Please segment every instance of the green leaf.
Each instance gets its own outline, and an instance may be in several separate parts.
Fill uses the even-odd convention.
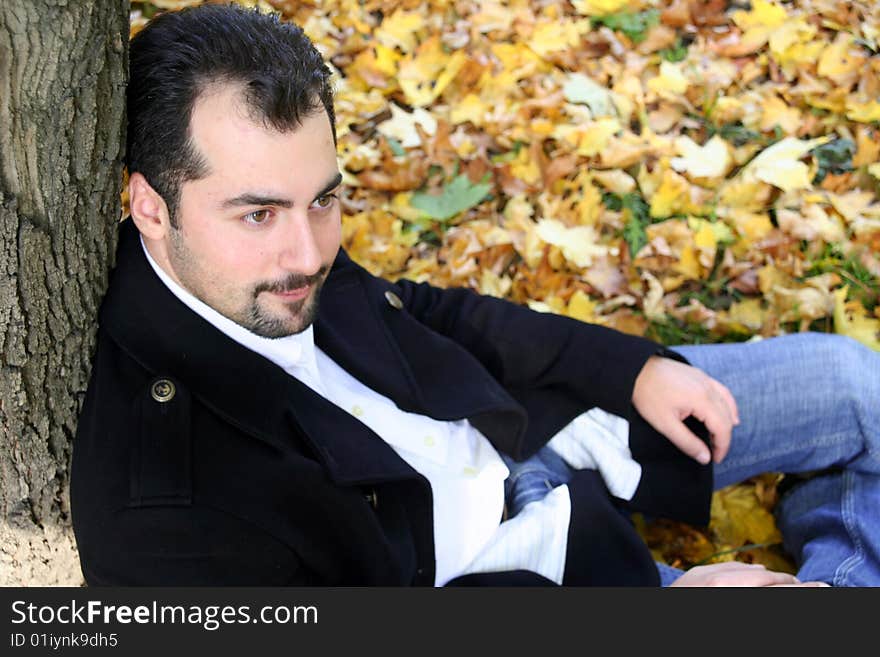
[[[751,142],[762,142],[762,137],[761,133],[755,131],[744,127],[740,122],[722,125],[721,127],[709,126],[709,137],[714,136],[714,134],[718,134],[724,139],[737,147],[741,147]]]
[[[624,224],[623,237],[629,247],[630,253],[633,257],[647,242],[646,226],[652,223],[650,216],[648,203],[638,194],[634,192],[622,195],[606,192],[603,196],[603,204],[612,211],[623,211]]]
[[[490,157],[490,161],[494,164],[502,164],[514,161],[518,156],[521,149],[524,145],[522,141],[517,140],[514,144],[513,149],[505,153],[495,154]]]
[[[660,56],[665,60],[673,63],[683,61],[687,56],[688,50],[688,46],[684,44],[680,38],[678,38],[673,46],[669,48],[661,49],[659,52]]]
[[[390,148],[395,156],[406,156],[406,151],[398,140],[391,137],[386,137]]]
[[[812,154],[816,159],[818,166],[816,174],[812,182],[818,185],[829,173],[838,174],[853,170],[852,160],[856,150],[855,144],[849,139],[841,138],[818,146],[812,150]]]
[[[623,233],[623,237],[629,246],[631,256],[635,256],[642,247],[646,245],[648,241],[644,225],[637,220],[634,216],[630,216],[625,225]]]
[[[659,10],[652,9],[636,13],[622,12],[592,18],[592,25],[604,25],[615,31],[620,31],[627,35],[634,43],[639,43],[645,39],[647,31],[659,22]]]
[[[481,182],[476,184],[471,183],[466,174],[460,174],[447,184],[439,195],[435,195],[422,192],[414,192],[411,198],[411,206],[421,210],[429,217],[441,222],[449,220],[464,211],[475,206],[483,200],[492,188],[491,183],[485,182],[489,175]]]

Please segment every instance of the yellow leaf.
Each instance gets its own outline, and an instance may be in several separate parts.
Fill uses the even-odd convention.
[[[764,210],[773,192],[773,188],[752,176],[747,178],[743,174],[732,179],[726,180],[719,191],[719,205],[725,207],[734,208],[738,211],[748,211],[759,212]]]
[[[745,485],[737,485],[722,489],[713,494],[710,515],[710,528],[717,538],[719,542],[734,547],[740,547],[747,544],[772,544],[781,542],[782,538],[772,516],[760,503],[752,487]]]
[[[778,208],[777,213],[777,221],[780,228],[791,235],[800,239],[811,241],[819,238],[829,243],[839,242],[845,239],[845,231],[841,221],[835,216],[829,216],[822,207],[816,204],[805,204],[797,211],[786,208]]]
[[[579,268],[589,267],[595,257],[611,254],[616,255],[617,249],[608,247],[597,243],[598,235],[591,226],[578,226],[571,228],[566,227],[562,222],[554,219],[541,219],[537,225],[537,234],[542,241],[560,248],[565,259]]]
[[[642,302],[642,307],[646,318],[653,320],[661,321],[666,315],[663,305],[663,300],[665,293],[663,286],[649,271],[642,272],[642,279],[648,284],[648,290]]]
[[[728,310],[728,316],[731,321],[741,324],[747,329],[751,331],[758,331],[763,325],[767,311],[763,308],[761,300],[756,298],[749,298],[732,304]]]
[[[799,130],[802,125],[802,117],[800,111],[796,108],[791,107],[778,97],[774,95],[764,101],[762,108],[761,121],[759,125],[762,131],[772,131],[777,124],[784,133],[789,135],[794,134]]]
[[[483,125],[486,114],[486,107],[480,98],[476,94],[470,93],[454,104],[450,113],[450,121],[455,125],[469,121],[476,126]]]
[[[683,177],[668,168],[664,173],[660,186],[650,198],[650,217],[657,218],[667,217],[675,214],[688,214],[697,213],[700,209],[693,196],[694,187]]]
[[[622,129],[620,123],[617,119],[611,118],[603,118],[589,124],[580,134],[576,151],[580,155],[590,157],[599,153],[607,146],[611,138]]]
[[[857,122],[868,123],[876,121],[880,121],[880,102],[875,101],[860,103],[848,100],[846,103],[846,116],[850,119]]]
[[[481,275],[479,290],[481,294],[492,296],[499,298],[504,298],[509,291],[512,285],[511,279],[507,276],[500,277],[487,268],[482,270]]]
[[[802,141],[792,137],[787,137],[765,149],[748,164],[742,173],[744,180],[748,181],[756,178],[780,188],[786,192],[810,187],[809,168],[799,159],[814,148],[831,140],[826,136],[815,139]]]
[[[548,313],[552,313],[553,311],[551,307],[546,303],[529,299],[527,302],[527,306],[532,310],[537,312]]]
[[[765,214],[740,211],[735,211],[730,216],[737,230],[744,239],[749,243],[757,241],[763,238],[773,230],[773,226],[769,216]]]
[[[675,146],[681,157],[672,158],[670,164],[676,171],[688,173],[695,177],[714,178],[726,175],[732,166],[732,162],[726,141],[716,134],[702,146],[697,145],[693,140],[686,136],[679,137],[675,141]]]
[[[724,223],[720,221],[712,221],[696,217],[688,217],[688,225],[695,233],[695,238],[697,246],[701,248],[709,248],[714,249],[718,242],[731,242],[735,241],[734,235],[728,226]]]
[[[567,316],[586,322],[596,322],[595,310],[597,303],[581,290],[576,290],[569,300],[566,312]]]
[[[527,45],[536,53],[542,57],[552,53],[562,51],[577,46],[580,42],[580,35],[590,30],[589,21],[582,20],[580,21],[560,21],[544,22],[537,25]]]
[[[411,52],[416,46],[416,37],[418,30],[424,26],[424,18],[421,14],[414,12],[409,12],[399,9],[384,19],[379,27],[375,32],[375,38],[383,45],[389,48],[399,47],[405,53]]]
[[[416,221],[424,217],[424,212],[412,206],[411,202],[412,192],[398,192],[392,199],[388,209],[397,216],[408,221]]]
[[[880,180],[880,163],[875,163],[868,166],[868,170],[869,174],[873,176],[875,179]]]
[[[455,78],[467,62],[468,58],[464,51],[456,50],[447,63],[442,73],[437,79],[433,92],[433,96],[432,100],[439,96]]]
[[[614,193],[622,195],[632,192],[636,186],[635,180],[628,174],[618,169],[607,171],[597,170],[593,172],[593,178],[599,182],[605,189]]]
[[[818,74],[832,80],[836,84],[847,88],[859,78],[865,64],[865,60],[854,43],[854,39],[849,33],[840,31],[834,42],[824,49],[819,59],[817,70]]]
[[[683,72],[684,63],[673,63],[665,60],[660,64],[659,75],[648,80],[648,88],[658,93],[666,93],[674,95],[684,94],[690,84]]]
[[[470,22],[479,32],[484,34],[496,30],[508,30],[514,19],[514,12],[509,8],[504,6],[497,2],[484,2],[479,3],[479,12],[475,13],[470,16]]]
[[[852,167],[859,167],[865,165],[870,165],[880,161],[880,143],[870,129],[866,126],[860,126],[857,132],[856,139],[857,150],[853,158]]]
[[[842,194],[827,193],[828,199],[833,207],[849,224],[857,221],[865,216],[875,197],[873,193],[868,191],[853,190]]]
[[[520,150],[515,160],[510,165],[510,171],[513,176],[525,182],[530,185],[536,185],[541,179],[541,173],[539,165],[535,160],[531,158],[530,149],[523,147]]]
[[[715,249],[717,245],[717,240],[714,232],[708,222],[703,222],[703,224],[695,234],[694,238],[696,246],[701,249]]]
[[[603,168],[626,168],[643,161],[652,148],[644,139],[625,131],[621,136],[611,138],[606,146],[599,154],[599,165]]]
[[[786,274],[773,265],[766,265],[758,271],[758,286],[763,295],[768,295],[775,289],[792,284],[792,279]]]
[[[834,321],[835,333],[850,337],[876,351],[880,352],[880,319],[870,318],[861,303],[857,300],[846,302],[848,287],[844,287],[833,292],[834,298]]]
[[[696,251],[693,246],[688,245],[683,248],[680,254],[678,262],[673,267],[674,270],[684,275],[690,279],[700,279],[702,275],[702,269],[697,256]]]
[[[619,12],[627,8],[631,3],[636,9],[641,5],[631,0],[572,0],[572,4],[578,13],[585,16],[604,16]]]
[[[806,279],[803,285],[792,281],[788,286],[776,285],[769,291],[768,298],[772,307],[781,322],[799,321],[810,321],[832,315],[834,310],[834,298],[829,288],[839,280],[839,275],[828,273]]]
[[[580,195],[580,199],[577,204],[576,209],[576,218],[579,223],[585,225],[595,225],[599,219],[603,208],[602,195],[598,188],[593,184],[591,179],[588,176],[577,188]]]
[[[771,28],[779,26],[787,20],[787,14],[785,9],[775,3],[764,0],[753,0],[751,11],[738,10],[734,12],[732,17],[734,21],[740,28],[745,29],[753,27],[764,27]]]
[[[801,18],[789,20],[773,29],[769,37],[769,46],[771,54],[789,76],[793,75],[797,67],[815,63],[824,47],[824,42],[815,39],[817,28]]]
[[[416,52],[400,62],[398,81],[409,103],[416,107],[424,107],[433,102],[456,76],[467,61],[467,55],[462,51],[456,51],[451,56],[445,53],[439,37],[433,37],[420,45]]]
[[[426,133],[432,135],[436,133],[437,123],[430,113],[421,108],[415,109],[411,114],[392,103],[389,108],[393,117],[377,125],[377,130],[384,135],[395,139],[405,147],[413,147],[421,145],[421,139],[415,126],[419,124]]]

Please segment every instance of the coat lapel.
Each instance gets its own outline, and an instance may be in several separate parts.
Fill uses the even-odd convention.
[[[250,435],[282,449],[290,448],[289,436],[299,428],[334,482],[348,485],[411,478],[419,476],[391,447],[361,422],[308,388],[275,364],[231,339],[179,301],[155,275],[140,246],[139,233],[130,220],[121,225],[117,264],[101,310],[100,323],[116,343],[153,375],[165,375],[176,379],[211,410]],[[410,399],[413,391],[403,376],[389,376],[406,370],[388,347],[383,351],[369,348],[377,328],[360,321],[351,333],[361,338],[348,340],[333,330],[321,330],[332,350],[345,355],[339,361],[348,365],[365,350],[369,357],[363,368],[377,368],[388,385],[382,390]],[[365,310],[358,307],[357,281],[344,282],[329,284],[333,293],[350,289],[352,306],[349,319]],[[362,367],[354,375],[365,376]],[[375,374],[364,383],[372,385]]]

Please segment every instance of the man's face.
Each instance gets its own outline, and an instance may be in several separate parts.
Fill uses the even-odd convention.
[[[304,119],[299,128],[282,133],[253,122],[242,107],[238,88],[227,85],[207,90],[195,104],[191,120],[192,142],[207,164],[208,176],[182,184],[176,230],[171,228],[164,243],[171,275],[187,290],[223,315],[256,334],[273,338],[299,333],[313,323],[320,290],[340,246],[340,204],[336,195],[341,181],[329,119],[325,112]]]

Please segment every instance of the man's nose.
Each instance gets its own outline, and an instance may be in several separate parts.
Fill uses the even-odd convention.
[[[293,212],[285,218],[283,231],[279,238],[279,266],[288,271],[308,275],[312,275],[318,272],[322,265],[322,258],[315,232],[309,220],[308,212]]]

